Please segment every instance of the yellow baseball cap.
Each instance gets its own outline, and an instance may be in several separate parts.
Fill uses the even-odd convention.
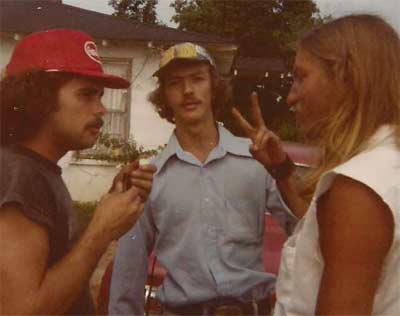
[[[158,77],[165,68],[174,61],[179,60],[186,60],[203,61],[208,62],[211,66],[215,68],[216,66],[214,61],[208,52],[203,47],[189,42],[184,42],[186,43],[182,43],[174,45],[169,48],[162,53],[159,68],[153,75]]]

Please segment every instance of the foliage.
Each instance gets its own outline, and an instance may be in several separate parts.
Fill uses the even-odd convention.
[[[298,33],[308,29],[322,20],[316,5],[312,0],[270,0],[266,1],[238,0],[176,0],[170,5],[177,11],[172,20],[177,23],[179,29],[219,35],[233,38],[239,43],[239,56],[269,56],[273,53],[280,54],[291,50],[290,44],[298,37]]]
[[[161,24],[157,18],[156,7],[158,3],[158,0],[109,0],[108,4],[113,7],[115,11],[112,15],[120,17],[125,17],[141,22],[153,24]]]
[[[105,161],[110,162],[115,162],[123,164],[131,162],[139,158],[139,156],[153,156],[159,153],[163,148],[163,146],[160,146],[156,149],[148,150],[144,150],[143,146],[138,146],[135,140],[131,137],[127,140],[120,137],[114,137],[109,134],[102,134],[99,138],[95,147],[91,150],[83,152],[77,152],[75,159],[92,159]]]
[[[239,73],[232,81],[234,94],[232,104],[237,106],[247,117],[251,92],[257,90],[264,118],[268,126],[286,140],[300,140],[301,136],[294,123],[294,118],[285,103],[285,99],[288,93],[291,83],[291,77],[288,76],[290,67],[293,61],[294,53],[293,44],[301,33],[322,22],[317,5],[311,0],[234,0],[175,0],[171,5],[176,12],[172,19],[177,23],[179,29],[213,34],[232,38],[239,44],[237,55],[242,57],[277,58],[282,61],[286,68],[281,71],[270,71],[268,77],[261,73],[243,76]],[[230,116],[227,110],[221,121],[235,133],[240,134]]]

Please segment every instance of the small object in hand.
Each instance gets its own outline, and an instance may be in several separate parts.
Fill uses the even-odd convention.
[[[139,166],[143,166],[149,164],[150,164],[150,159],[148,158],[143,158],[139,159]]]

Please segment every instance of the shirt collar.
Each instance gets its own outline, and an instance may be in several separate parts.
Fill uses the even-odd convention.
[[[225,128],[223,127],[222,123],[217,122],[217,126],[219,135],[219,143],[213,150],[210,154],[214,159],[207,159],[207,161],[224,157],[228,153],[238,156],[251,157],[249,150],[250,141],[249,139],[237,137],[235,136]],[[175,134],[175,132],[173,132],[165,149],[155,158],[154,163],[157,168],[157,173],[159,173],[164,166],[171,157],[176,156],[180,159],[183,160],[182,158],[186,155],[181,147]]]
[[[225,151],[230,153],[234,155],[240,156],[251,157],[249,150],[250,140],[246,138],[243,138],[235,136],[229,131],[223,127],[222,123],[218,123],[219,138],[219,142],[218,146],[225,150]]]

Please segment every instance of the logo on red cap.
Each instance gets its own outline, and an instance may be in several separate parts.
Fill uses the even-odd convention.
[[[86,43],[85,41],[84,48],[85,52],[88,56],[90,58],[96,62],[100,64],[102,64],[98,53],[96,44],[92,41],[87,41]]]

